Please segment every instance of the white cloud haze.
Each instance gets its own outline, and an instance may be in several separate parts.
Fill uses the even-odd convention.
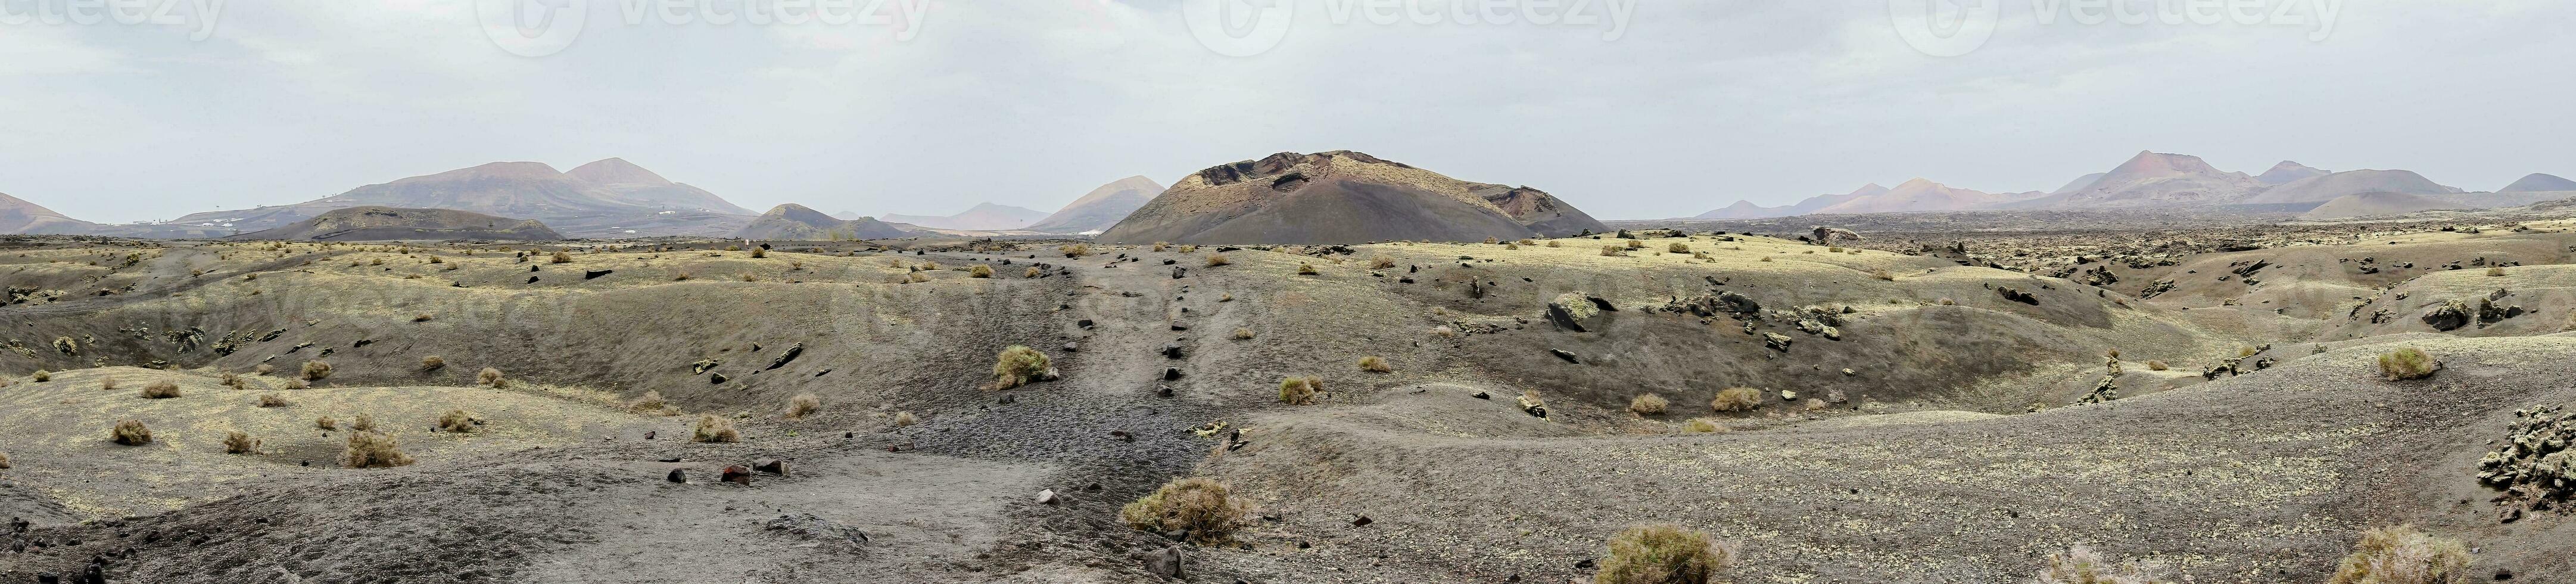
[[[205,41],[190,41],[197,27],[0,21],[1,191],[95,222],[164,219],[195,211],[298,202],[373,183],[495,161],[542,161],[563,168],[615,155],[756,209],[784,202],[866,213],[949,214],[983,200],[1050,211],[1097,185],[1136,173],[1166,182],[1204,167],[1281,151],[1360,150],[1466,179],[1545,188],[1606,219],[1691,215],[1744,198],[1767,204],[1916,177],[1987,191],[2047,190],[2145,149],[2201,155],[2223,168],[2257,172],[2284,158],[2327,169],[2404,168],[2467,190],[2491,190],[2532,171],[2576,175],[2566,62],[2576,61],[2576,3],[2475,0],[2339,0],[2333,26],[2040,22],[2032,8],[2061,2],[2008,0],[1992,40],[1960,57],[1931,57],[1903,42],[1885,1],[1745,2],[1638,0],[1624,28],[1479,22],[1333,22],[1334,0],[1305,0],[1279,46],[1252,57],[1224,57],[1198,43],[1175,0],[915,0],[921,25],[881,24],[625,24],[620,0],[589,0],[588,27],[559,53],[531,58],[504,51],[485,35],[473,1],[228,0]],[[0,0],[15,15],[67,0]]]

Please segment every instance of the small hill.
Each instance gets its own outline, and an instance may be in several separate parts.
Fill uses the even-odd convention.
[[[1055,213],[1024,227],[1028,230],[1049,233],[1086,233],[1106,230],[1163,192],[1164,186],[1144,176],[1132,176],[1099,187],[1067,205]]]
[[[1780,212],[1788,208],[1787,206],[1777,207],[1766,207],[1755,204],[1747,200],[1740,200],[1729,206],[1699,214],[1693,219],[1748,219],[1778,217]]]
[[[2293,161],[2284,160],[2255,178],[2261,183],[2271,185],[2280,185],[2308,178],[2330,174],[2330,171],[2309,167]]]
[[[916,231],[905,225],[885,222],[865,217],[854,220],[841,220],[804,206],[795,204],[783,204],[773,208],[729,236],[733,238],[763,240],[818,240],[895,238],[915,235]]]
[[[2277,186],[2244,200],[2245,204],[2320,203],[2348,195],[2367,193],[2401,193],[2423,195],[2436,195],[2462,192],[2458,189],[2437,184],[2414,172],[2402,170],[2354,170],[2312,177]]]
[[[2497,192],[2545,192],[2576,191],[2576,181],[2548,174],[2537,173],[2526,176]]]
[[[5,194],[0,194],[0,233],[11,234],[84,234],[101,227],[96,224],[71,218],[48,208]]]
[[[1966,210],[2036,198],[2044,194],[2035,192],[1996,194],[1951,187],[1920,178],[1916,178],[1880,193],[1862,196],[1813,211],[1816,214],[1852,214]]]
[[[333,210],[288,226],[233,236],[238,239],[320,241],[445,240],[498,240],[531,241],[556,240],[564,238],[539,221],[512,219],[449,209],[366,206]]]
[[[1550,194],[1531,188],[1461,181],[1431,171],[1353,151],[1334,151],[1310,154],[1286,153],[1209,168],[1187,177],[1098,237],[1103,241],[1124,243],[1341,244],[1396,240],[1478,241],[1490,238],[1507,240],[1606,231],[1606,226]]]
[[[2347,195],[2330,200],[2298,217],[2304,220],[2319,220],[2404,214],[2436,209],[2461,208],[2458,203],[2417,194],[2390,192],[2370,192]]]
[[[2106,172],[2097,172],[2078,177],[2060,188],[2049,193],[2057,194],[2075,191],[2093,185],[2109,174]]]
[[[1872,183],[1845,194],[1830,194],[1813,196],[1794,204],[1776,207],[1765,207],[1742,201],[1728,207],[1699,215],[1694,219],[1748,219],[1782,217],[1810,214],[1822,209],[1864,197],[1872,196],[1888,192],[1888,188]]]
[[[979,204],[963,212],[947,216],[919,216],[892,214],[883,215],[881,219],[888,222],[912,224],[927,228],[978,231],[1020,230],[1049,215],[1045,212],[1013,206],[1000,205],[988,202]]]
[[[755,213],[700,188],[670,181],[655,173],[620,158],[609,158],[582,165],[564,174],[569,177],[606,188],[628,202],[670,209],[696,210],[747,216]]]
[[[2253,177],[2237,172],[2220,171],[2196,156],[2142,151],[2138,155],[2107,172],[2098,180],[2079,189],[2008,205],[2014,208],[2091,208],[2109,206],[2197,206],[2233,203],[2261,189],[2264,185]]]

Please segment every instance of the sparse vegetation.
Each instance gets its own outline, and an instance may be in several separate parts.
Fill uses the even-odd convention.
[[[256,454],[261,441],[243,432],[238,430],[228,431],[223,443],[227,454]]]
[[[551,256],[550,263],[559,264],[571,263],[573,260],[571,256],[564,251],[555,251]]]
[[[740,441],[740,433],[729,420],[710,414],[702,414],[693,427],[692,441],[704,443],[731,443]]]
[[[1284,377],[1279,386],[1279,401],[1284,404],[1295,405],[1309,405],[1315,402],[1320,393],[1320,381],[1313,377]]]
[[[994,274],[992,267],[984,264],[970,265],[969,272],[970,277],[975,278],[992,278]]]
[[[1025,269],[1025,278],[1038,278],[1042,272],[1039,268],[1032,266]]]
[[[1001,352],[993,369],[995,378],[992,389],[1009,389],[1023,386],[1045,374],[1050,366],[1050,362],[1047,356],[1027,346],[1013,345]]]
[[[377,427],[377,422],[371,413],[360,413],[355,416],[351,424],[351,429],[359,431],[374,431]]]
[[[292,404],[280,394],[272,393],[262,394],[258,399],[258,407],[267,408],[286,407]]]
[[[1391,373],[1394,369],[1386,360],[1378,356],[1364,356],[1358,360],[1357,367],[1363,371],[1377,373]]]
[[[1669,404],[1665,398],[1653,393],[1647,393],[1634,396],[1628,406],[1628,411],[1641,416],[1649,416],[1662,414],[1667,408]]]
[[[1231,500],[1228,487],[1212,479],[1199,477],[1172,480],[1154,492],[1123,507],[1120,512],[1121,519],[1132,528],[1157,533],[1181,532],[1188,540],[1205,544],[1219,544],[1230,540],[1231,532],[1238,527],[1247,513],[1243,504]]]
[[[467,412],[460,409],[452,409],[443,413],[437,421],[436,428],[442,432],[461,433],[471,433],[476,431],[479,427],[476,419]]]
[[[2145,363],[2148,370],[2155,371],[2166,371],[2170,370],[2170,365],[2164,361],[2158,360],[2150,360]]]
[[[116,390],[119,386],[118,380],[114,378],[104,378],[100,380],[100,390],[103,392],[111,392]]]
[[[1310,263],[1301,262],[1296,272],[1299,275],[1305,275],[1310,276],[1319,274],[1318,270]]]
[[[2506,275],[2506,270],[2501,267],[2491,267],[2486,272],[2486,276],[2493,277],[2500,277]]]
[[[289,379],[282,384],[283,389],[290,390],[303,390],[309,387],[308,383],[301,379]]]
[[[399,441],[390,435],[369,430],[354,431],[348,436],[342,459],[342,465],[347,468],[387,468],[411,465],[415,462],[413,458],[401,451]]]
[[[899,411],[894,416],[892,420],[893,424],[899,427],[906,427],[914,425],[918,423],[918,419],[911,411]]]
[[[1628,528],[1609,538],[1606,556],[1599,562],[1594,584],[1706,584],[1733,565],[1740,548],[1733,543],[1716,541],[1707,533],[1668,524],[1648,524]]]
[[[1727,426],[1715,420],[1704,418],[1695,418],[1685,423],[1684,432],[1689,433],[1722,433],[1730,430]]]
[[[1616,245],[1603,245],[1600,250],[1600,255],[1607,257],[1622,257],[1627,255],[1624,247]]]
[[[1059,251],[1065,258],[1079,258],[1088,255],[1093,252],[1088,244],[1068,244],[1058,247]]]
[[[1730,387],[1718,391],[1709,404],[1714,411],[1723,412],[1749,411],[1758,408],[1764,400],[1763,391],[1748,387]]]
[[[1672,242],[1667,245],[1667,253],[1684,254],[1692,253],[1689,244],[1682,242]]]
[[[2158,577],[2159,568],[2132,561],[2114,563],[2087,547],[2078,545],[2060,553],[2052,553],[2048,558],[2048,567],[2038,573],[2032,581],[2033,584],[2171,584]]]
[[[2395,381],[2416,380],[2430,377],[2442,368],[2442,364],[2419,349],[2407,347],[2381,354],[2378,359],[2379,369],[2384,379]]]
[[[477,373],[477,383],[483,385],[497,389],[507,387],[508,381],[499,369],[491,367],[486,367]]]
[[[176,383],[169,380],[157,380],[146,384],[141,391],[141,397],[148,399],[165,399],[181,397],[181,387]]]
[[[1256,333],[1252,329],[1246,328],[1237,328],[1232,332],[1232,337],[1237,340],[1250,340],[1256,337]]]
[[[2346,556],[2327,584],[2460,584],[2469,581],[2468,565],[2474,558],[2460,540],[2426,535],[2408,524],[2366,530],[2351,554]]]
[[[1211,253],[1204,258],[1204,265],[1208,267],[1215,267],[1229,265],[1231,262],[1229,257],[1222,253]]]
[[[1391,258],[1382,255],[1373,257],[1370,261],[1370,267],[1373,269],[1387,269],[1395,266],[1396,262]]]
[[[308,381],[319,381],[329,377],[334,372],[333,368],[329,363],[317,360],[305,362],[301,368],[301,378]]]
[[[420,363],[422,371],[433,371],[441,369],[445,367],[446,363],[442,356],[429,356],[423,358]]]
[[[805,416],[820,409],[821,405],[819,397],[811,393],[801,393],[791,398],[785,410],[785,417],[792,419],[800,419]]]
[[[253,373],[256,375],[266,376],[274,373],[276,369],[273,365],[262,363],[254,366]]]
[[[316,417],[315,424],[316,427],[323,430],[338,430],[339,423],[336,419],[327,415]]]
[[[664,410],[668,405],[663,396],[656,390],[649,390],[627,405],[630,409],[647,412],[658,412]]]
[[[42,370],[38,370],[31,375],[32,382],[42,383],[51,381],[51,375],[49,371]]]
[[[120,420],[111,427],[110,432],[111,441],[121,445],[136,446],[151,443],[153,439],[153,435],[143,422],[129,418]]]

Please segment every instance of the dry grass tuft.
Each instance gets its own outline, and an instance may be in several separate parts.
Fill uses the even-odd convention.
[[[0,470],[4,470],[12,468],[11,464],[8,457],[5,453],[0,453]]]
[[[309,384],[303,380],[299,379],[289,379],[281,386],[285,389],[290,390],[301,390],[309,388]]]
[[[1722,433],[1730,431],[1728,427],[1718,421],[1706,418],[1696,418],[1687,422],[1684,427],[1684,433]]]
[[[1393,259],[1385,256],[1374,256],[1370,262],[1371,269],[1386,269],[1394,267],[1396,263]]]
[[[919,420],[911,411],[898,411],[892,419],[893,424],[899,427],[905,427],[917,424]]]
[[[1253,330],[1248,328],[1236,328],[1232,334],[1232,338],[1239,340],[1250,340],[1257,336]]]
[[[1295,405],[1311,405],[1321,393],[1319,379],[1312,377],[1288,377],[1282,379],[1279,388],[1279,401],[1284,404]]]
[[[274,373],[276,369],[273,365],[263,363],[255,366],[252,372],[256,375],[266,376]]]
[[[969,273],[971,278],[993,278],[994,272],[990,265],[978,264],[969,267]]]
[[[1595,584],[1705,584],[1733,565],[1740,547],[1730,542],[1718,542],[1706,533],[1669,524],[1650,524],[1631,527],[1611,537],[1607,543],[1608,552],[1600,562],[1594,578]]]
[[[129,418],[120,420],[110,430],[111,439],[114,443],[131,446],[147,444],[153,441],[152,433],[141,421]]]
[[[261,441],[241,431],[236,430],[228,432],[223,442],[227,454],[256,454]]]
[[[258,402],[258,407],[267,408],[286,407],[292,404],[281,395],[274,393],[260,395]]]
[[[2384,379],[2395,381],[2416,380],[2430,377],[2442,368],[2442,364],[2419,349],[2408,347],[2397,349],[2379,356],[2378,365]]]
[[[1063,254],[1065,258],[1079,258],[1088,255],[1092,252],[1090,247],[1086,244],[1067,244],[1059,247],[1059,252]]]
[[[1648,393],[1633,397],[1627,410],[1641,416],[1649,416],[1662,414],[1669,405],[1669,401],[1656,394]]]
[[[182,392],[180,386],[173,381],[165,380],[149,382],[141,390],[141,397],[148,399],[165,399],[181,397]]]
[[[649,412],[657,412],[665,409],[668,405],[664,397],[655,390],[649,390],[644,394],[627,405],[630,409]]]
[[[567,253],[563,251],[556,251],[551,256],[550,263],[559,264],[570,263],[573,261],[571,256]]]
[[[2170,370],[2170,365],[2164,361],[2158,360],[2150,360],[2145,363],[2148,370],[2155,371],[2165,371]]]
[[[42,370],[38,370],[31,375],[31,381],[39,383],[48,382],[52,379],[49,371]]]
[[[366,430],[350,433],[347,440],[342,459],[343,466],[347,468],[386,468],[412,465],[416,460],[401,451],[399,441],[387,434]]]
[[[1222,253],[1212,253],[1204,258],[1204,265],[1208,267],[1215,267],[1229,265],[1231,262],[1229,257]]]
[[[1044,374],[1050,365],[1050,361],[1046,355],[1026,346],[1014,345],[1007,348],[998,355],[993,371],[995,378],[993,389],[1009,389],[1022,386]]]
[[[432,371],[444,368],[446,363],[442,356],[429,356],[423,358],[420,363],[422,371]]]
[[[1155,492],[1125,506],[1120,510],[1120,517],[1129,527],[1150,532],[1183,532],[1188,540],[1205,544],[1219,544],[1229,541],[1231,532],[1240,525],[1247,512],[1243,504],[1231,500],[1228,487],[1212,479],[1196,477],[1175,480],[1164,485]]]
[[[1319,271],[1310,263],[1301,262],[1296,272],[1299,275],[1319,275]]]
[[[2486,271],[2486,275],[2492,277],[2498,277],[2507,275],[2505,269],[2501,267],[2492,267]]]
[[[1364,356],[1358,360],[1357,367],[1363,371],[1377,373],[1390,373],[1394,371],[1391,365],[1384,359],[1378,356]]]
[[[1605,245],[1600,248],[1600,255],[1606,257],[1623,257],[1627,255],[1624,247],[1616,245]]]
[[[328,377],[334,372],[333,368],[329,363],[321,361],[306,361],[301,368],[301,377],[308,381],[319,381]]]
[[[692,442],[715,443],[731,443],[740,441],[740,433],[729,420],[710,414],[702,414],[695,424],[691,438]]]
[[[790,419],[800,419],[807,415],[820,409],[821,405],[819,397],[811,393],[801,393],[791,398],[785,410],[785,416]]]
[[[1687,243],[1679,242],[1668,243],[1667,250],[1669,253],[1684,254],[1691,253],[1691,248]]]
[[[2458,539],[2428,536],[2407,524],[2366,530],[2351,554],[2347,556],[2327,584],[2459,584],[2468,581],[2467,566],[2474,558]]]
[[[441,415],[437,422],[437,429],[444,432],[459,433],[472,433],[480,429],[475,419],[468,413],[460,409],[451,409]]]
[[[323,430],[338,430],[339,423],[335,418],[326,415],[316,418],[315,423],[316,427]]]
[[[119,386],[119,382],[114,378],[105,378],[100,381],[100,390],[104,392],[116,390]]]
[[[490,367],[486,367],[477,374],[477,383],[494,388],[503,388],[507,386],[508,382],[499,369]]]
[[[1746,387],[1730,387],[1719,391],[1711,401],[1710,406],[1714,411],[1723,412],[1749,411],[1758,408],[1764,400],[1763,392],[1758,389]]]

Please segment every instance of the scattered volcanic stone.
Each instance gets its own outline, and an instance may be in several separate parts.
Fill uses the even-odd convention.
[[[612,274],[615,270],[589,270],[585,272],[584,279],[587,280],[593,279]]]

